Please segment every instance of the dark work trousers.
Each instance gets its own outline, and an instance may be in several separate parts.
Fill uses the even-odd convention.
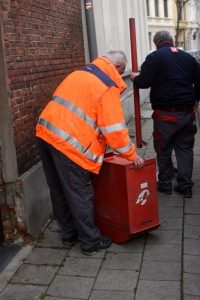
[[[154,126],[153,138],[154,136],[154,147],[157,154],[157,161],[159,172],[158,177],[158,181],[159,185],[167,189],[173,187],[171,182],[174,177],[174,168],[172,162],[172,153],[174,149],[177,162],[177,167],[178,171],[177,176],[177,181],[181,190],[192,186],[193,156],[194,137],[197,131],[197,128],[195,118],[195,114],[192,112],[168,112],[156,109],[153,114]]]
[[[78,234],[79,239],[84,249],[97,243],[100,239],[101,235],[98,229],[94,224],[93,206],[94,194],[92,185],[90,172],[80,167],[59,151],[49,144],[38,138],[41,151],[41,157],[50,192],[54,214],[62,230],[63,238],[70,238],[75,236]]]

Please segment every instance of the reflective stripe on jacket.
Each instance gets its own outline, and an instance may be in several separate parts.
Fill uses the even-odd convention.
[[[107,144],[117,152],[129,160],[133,160],[136,155],[135,148],[129,138],[128,131],[125,124],[123,111],[120,99],[120,93],[127,87],[114,66],[105,57],[99,57],[92,64],[72,73],[59,85],[54,94],[52,99],[41,113],[36,129],[36,135],[50,144],[60,151],[73,161],[83,168],[95,173],[99,172],[104,156],[105,148]],[[84,68],[88,67],[89,71]]]

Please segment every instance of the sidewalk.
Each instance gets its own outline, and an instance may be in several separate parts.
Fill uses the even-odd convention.
[[[34,299],[57,300],[66,299],[115,300],[200,300],[200,198],[199,194],[200,188],[200,173],[199,169],[200,159],[200,131],[196,136],[193,180],[195,184],[193,188],[193,198],[184,200],[181,195],[173,193],[170,197],[159,194],[159,208],[161,225],[159,229],[121,245],[113,244],[107,251],[103,251],[91,257],[83,256],[78,243],[69,250],[60,241],[58,226],[55,221],[51,222],[45,231],[43,236],[26,256],[24,260],[19,261],[16,273],[9,277],[6,285],[1,283],[6,274],[7,268],[0,276],[0,300],[30,300]],[[152,119],[143,119],[143,138],[148,144],[137,152],[145,157],[155,157],[152,139]],[[133,135],[134,127],[129,123],[130,135]]]

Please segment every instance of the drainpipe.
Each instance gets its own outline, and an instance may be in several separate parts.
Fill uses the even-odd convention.
[[[85,8],[86,23],[87,29],[88,40],[90,59],[91,61],[96,58],[98,54],[97,51],[96,33],[95,26],[94,18],[93,1],[91,0],[84,0]]]

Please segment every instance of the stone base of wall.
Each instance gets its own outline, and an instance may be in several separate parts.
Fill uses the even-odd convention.
[[[41,163],[39,163],[27,172],[20,176],[18,180],[14,183],[9,184],[5,185],[6,193],[5,200],[1,204],[1,216],[3,225],[4,237],[5,241],[10,241],[12,242],[20,238],[25,238],[28,236],[35,237],[47,222],[52,215],[52,209],[49,191],[46,181]]]
[[[38,164],[20,177],[20,180],[24,197],[25,215],[26,222],[27,228],[27,233],[34,236],[39,232],[46,223],[52,214],[52,209],[49,190],[47,184],[42,165],[43,164],[39,163]]]

